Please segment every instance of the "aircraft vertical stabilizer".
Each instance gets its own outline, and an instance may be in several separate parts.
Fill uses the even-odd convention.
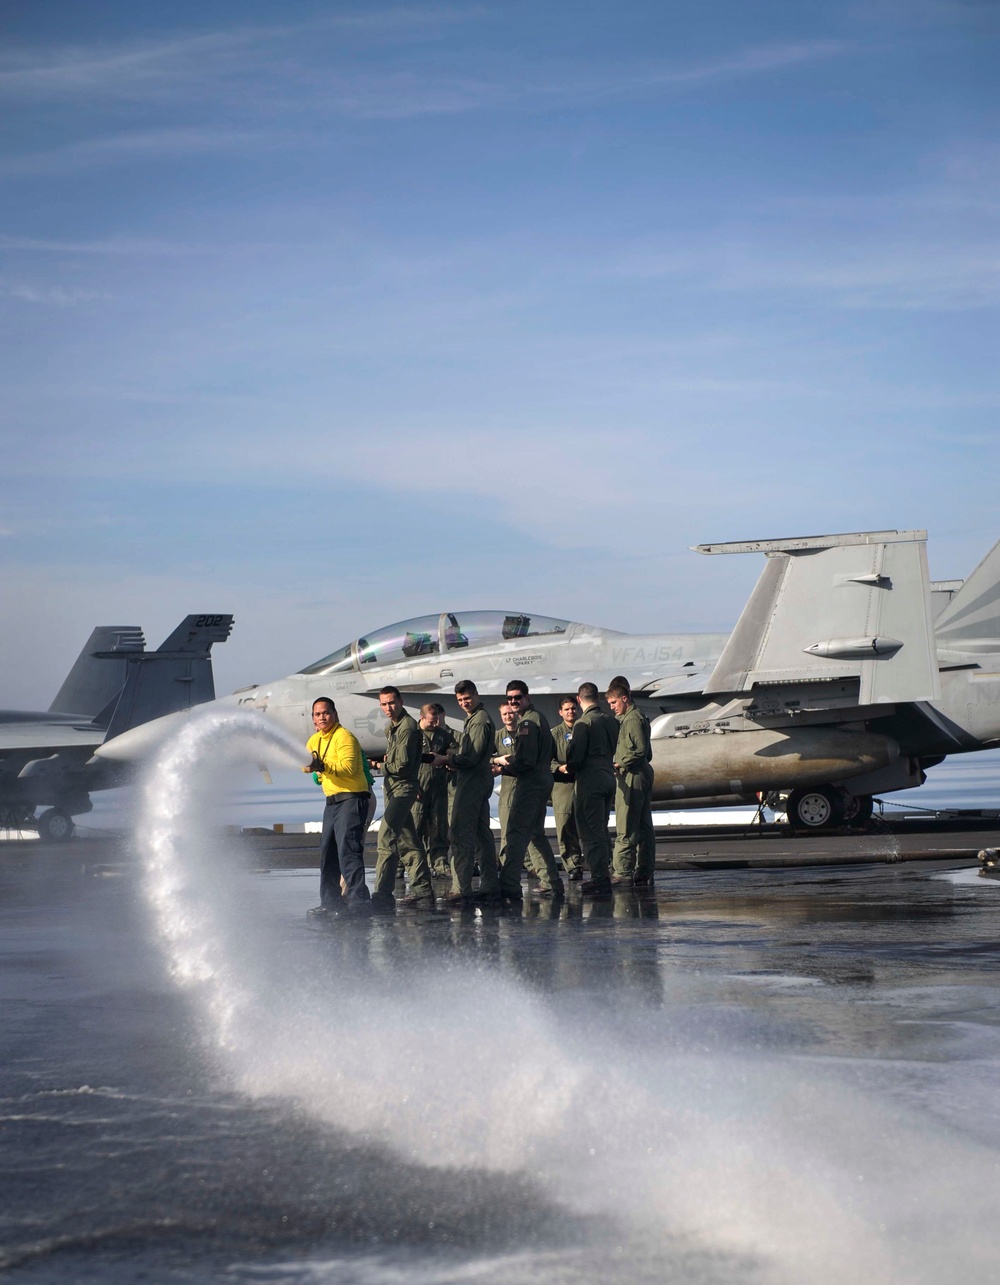
[[[984,653],[1000,653],[1000,542],[998,542],[954,595],[938,617],[935,626],[938,643],[944,649],[961,652]]]
[[[768,562],[704,690],[708,693],[739,692],[760,684],[858,679],[861,705],[933,700],[940,695],[932,622],[925,532],[878,531],[791,539],[697,546],[702,553],[764,552]]]
[[[121,691],[126,681],[129,654],[142,653],[145,647],[143,632],[138,626],[101,626],[94,629],[50,706],[49,711],[95,718]]]
[[[130,665],[126,682],[109,721],[106,736],[107,741],[134,727],[165,715],[187,709],[214,699],[215,694],[211,654],[212,643],[225,641],[232,630],[233,615],[212,613],[187,616],[157,650],[135,657]]]

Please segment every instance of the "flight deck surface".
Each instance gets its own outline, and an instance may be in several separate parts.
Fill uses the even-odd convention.
[[[259,837],[198,844],[177,868],[213,876],[165,918],[149,852],[128,842],[20,843],[0,847],[0,1130],[0,1260],[12,1281],[437,1283],[732,1282],[936,1281],[986,1275],[1000,1248],[991,1202],[1000,1144],[994,1098],[1000,1059],[1000,882],[980,877],[970,857],[874,858],[870,863],[734,869],[732,851],[781,857],[784,839],[663,839],[656,895],[586,903],[572,885],[561,907],[527,895],[521,914],[474,910],[411,912],[317,929],[304,918],[318,891],[307,836],[267,847]],[[971,852],[984,835],[955,830],[911,840]],[[185,947],[182,926],[207,906],[211,913]],[[860,839],[811,840],[835,856]],[[715,869],[691,865],[704,855],[720,857]]]
[[[910,821],[889,824],[873,822],[867,831],[794,836],[783,824],[719,826],[672,826],[658,830],[656,870],[767,868],[846,864],[891,863],[913,860],[952,859],[974,864],[979,850],[1000,843],[1000,821],[976,820],[960,822]],[[240,836],[247,860],[258,866],[288,867],[318,865],[318,834],[277,834],[261,829]],[[374,866],[376,855],[374,830],[366,841],[366,865]]]

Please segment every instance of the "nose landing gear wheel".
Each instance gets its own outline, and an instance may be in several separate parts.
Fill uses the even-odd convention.
[[[789,796],[786,805],[786,816],[788,823],[794,832],[807,833],[835,828],[843,819],[843,806],[841,794],[830,787],[823,786],[793,790]]]
[[[53,808],[45,811],[39,816],[36,822],[40,839],[54,842],[63,842],[68,840],[72,837],[75,827],[71,816],[61,809]]]

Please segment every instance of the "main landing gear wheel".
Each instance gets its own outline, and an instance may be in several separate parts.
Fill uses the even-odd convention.
[[[66,842],[72,837],[75,827],[71,816],[61,809],[53,808],[45,811],[39,816],[36,822],[40,839],[52,842]]]
[[[855,828],[863,827],[872,817],[874,808],[874,801],[872,796],[853,796],[845,793],[843,800],[843,819],[848,826]]]
[[[786,818],[793,831],[806,833],[832,829],[839,825],[843,818],[843,800],[839,791],[827,786],[792,790],[786,804]]]

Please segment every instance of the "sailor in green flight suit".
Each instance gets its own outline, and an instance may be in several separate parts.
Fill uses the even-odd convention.
[[[500,825],[500,838],[499,861],[501,869],[505,860],[507,823],[516,777],[501,765],[514,750],[518,717],[517,707],[506,701],[500,705],[499,710],[503,727],[497,730],[495,741],[494,774],[500,776],[501,782],[498,804],[498,817]],[[525,854],[525,863],[531,873],[544,882],[546,877],[545,858],[534,836]]]
[[[419,725],[423,740],[423,757],[418,774],[418,795],[412,810],[414,829],[424,845],[432,875],[450,876],[448,857],[448,774],[444,769],[434,767],[430,758],[432,754],[445,754],[451,747],[455,736],[450,728],[441,726],[436,704],[425,704],[420,711]]]
[[[649,719],[634,704],[626,679],[616,677],[609,686],[606,699],[619,724],[619,732],[614,761],[616,784],[615,806],[616,836],[613,857],[612,884],[651,887],[654,879],[656,837],[651,814],[651,797],[653,777]]]
[[[417,723],[404,709],[400,692],[396,687],[386,686],[379,693],[380,707],[388,718],[385,730],[387,745],[383,766],[384,813],[378,836],[378,852],[372,901],[374,909],[389,909],[395,904],[411,906],[433,905],[434,896],[425,850],[413,827],[412,808],[418,792],[418,775],[423,753],[423,739]],[[406,867],[410,885],[408,895],[394,899],[393,892],[398,862],[401,858]]]
[[[498,760],[499,765],[516,778],[507,821],[505,853],[500,872],[500,894],[509,900],[522,899],[521,875],[528,846],[534,841],[543,861],[539,893],[543,896],[562,896],[564,889],[551,846],[544,832],[545,815],[552,784],[551,765],[552,744],[550,727],[543,714],[531,705],[527,686],[522,680],[514,680],[507,684],[506,698],[509,703],[517,706],[519,715],[511,754]]]
[[[597,685],[587,681],[578,688],[578,700],[582,713],[575,725],[568,753],[568,766],[575,775],[575,815],[584,858],[592,877],[581,885],[582,895],[605,897],[611,894],[611,849],[608,830],[608,822],[615,791],[614,756],[618,735],[618,726],[614,719],[599,709]]]
[[[433,755],[433,766],[453,769],[456,773],[449,831],[452,857],[452,892],[446,900],[453,904],[471,904],[475,897],[472,882],[477,855],[480,866],[480,898],[496,900],[499,896],[496,848],[490,824],[489,801],[493,791],[491,759],[495,742],[495,727],[480,699],[477,688],[471,680],[460,680],[455,687],[456,698],[467,718],[457,747],[444,754]]]
[[[551,766],[553,781],[551,796],[557,843],[563,864],[571,881],[582,880],[583,861],[574,812],[574,785],[566,767],[569,745],[572,739],[572,730],[580,711],[575,698],[569,696],[560,701],[559,710],[561,721],[551,731],[553,746]]]

